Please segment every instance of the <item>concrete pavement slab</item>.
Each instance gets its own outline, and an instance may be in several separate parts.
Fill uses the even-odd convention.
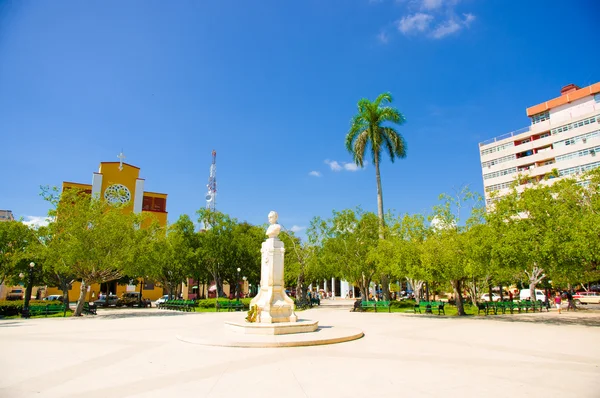
[[[381,397],[425,397],[434,396],[487,397],[524,396],[562,397],[575,394],[579,397],[600,397],[600,372],[599,315],[593,313],[564,316],[555,313],[531,314],[521,318],[489,317],[450,318],[381,313],[352,313],[345,310],[325,307],[302,312],[302,318],[319,320],[319,324],[361,329],[366,334],[362,339],[337,345],[270,349],[252,348],[209,347],[184,343],[175,337],[183,331],[204,330],[222,322],[240,320],[244,313],[179,313],[152,309],[101,311],[97,317],[18,320],[0,320],[0,397],[80,397],[93,398],[185,396],[204,397],[348,397],[362,395]]]

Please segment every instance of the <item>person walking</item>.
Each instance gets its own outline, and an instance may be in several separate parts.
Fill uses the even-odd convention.
[[[561,296],[559,292],[556,292],[556,295],[554,299],[555,305],[557,309],[559,314],[561,314],[561,305],[562,301]]]

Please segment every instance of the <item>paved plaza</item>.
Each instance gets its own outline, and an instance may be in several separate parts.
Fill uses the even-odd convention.
[[[0,320],[0,397],[90,398],[153,397],[328,397],[516,397],[600,397],[600,313],[593,311],[558,314],[554,312],[539,314],[461,318],[389,313],[350,313],[348,308],[323,307],[298,313],[302,319],[317,319],[321,327],[350,327],[363,329],[365,336],[357,341],[323,346],[287,348],[238,348],[210,347],[182,342],[175,337],[179,334],[208,329],[220,334],[225,320],[240,320],[244,313],[182,313],[154,309],[114,310],[100,311],[97,317],[18,320]]]

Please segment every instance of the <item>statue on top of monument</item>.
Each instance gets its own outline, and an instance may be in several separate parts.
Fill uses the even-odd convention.
[[[268,215],[269,223],[271,224],[266,231],[266,235],[270,238],[276,238],[279,234],[281,229],[280,225],[276,223],[278,218],[278,216],[277,212],[273,211],[271,211]]]

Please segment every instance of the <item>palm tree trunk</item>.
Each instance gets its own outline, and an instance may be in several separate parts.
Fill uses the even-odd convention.
[[[379,236],[380,239],[384,239],[384,228],[385,224],[384,223],[383,202],[381,182],[379,163],[379,156],[376,154],[374,157],[375,169],[376,173],[377,189],[377,202],[379,222],[380,223]]]

